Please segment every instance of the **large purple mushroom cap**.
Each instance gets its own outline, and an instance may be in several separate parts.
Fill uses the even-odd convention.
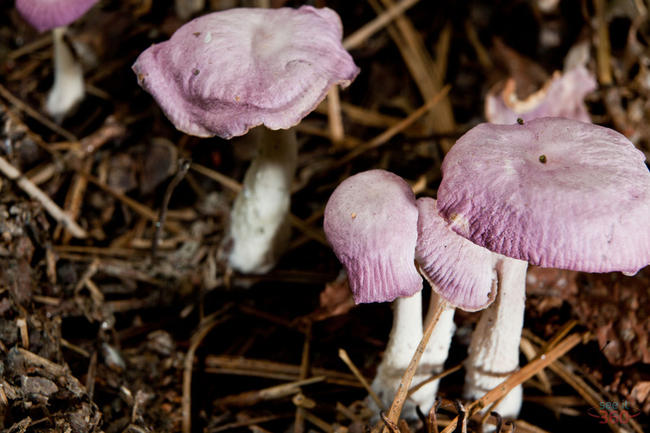
[[[455,231],[475,243],[503,255],[527,261],[535,265],[592,272],[620,271],[633,273],[650,263],[650,173],[644,163],[645,157],[626,137],[611,129],[564,118],[541,118],[519,125],[480,124],[460,138],[446,156],[442,166],[443,177],[438,194],[439,213],[451,222]]]
[[[341,45],[342,25],[338,15],[332,9],[304,6],[299,8],[261,9],[238,8],[209,14],[192,20],[178,29],[168,41],[151,46],[140,55],[133,66],[140,85],[153,96],[176,128],[188,134],[204,137],[217,135],[223,138],[243,135],[252,127],[263,124],[272,129],[287,129],[295,125],[324,99],[330,87],[338,83],[345,88],[360,72],[350,55]]]
[[[409,186],[401,177],[383,170],[370,170],[350,177],[341,183],[332,194],[325,208],[324,221],[325,234],[335,253],[346,269],[355,303],[382,302],[391,301],[398,297],[410,297],[422,289],[422,280],[417,271],[414,262],[414,257],[418,233],[417,227],[418,213],[414,194]]]
[[[503,91],[497,93],[491,92],[487,95],[485,103],[485,116],[490,123],[503,124],[515,124],[518,118],[528,121],[543,117],[561,117],[588,122],[592,122],[583,98],[595,89],[597,85],[595,78],[585,67],[579,66],[561,74],[557,71],[550,81],[542,88],[524,100],[517,99],[514,79],[508,80]]]
[[[86,13],[99,0],[16,0],[15,7],[21,15],[26,21],[40,32],[67,25],[71,23]]]
[[[452,231],[447,221],[438,214],[435,200],[431,198],[421,198],[416,201],[419,210],[418,225],[418,238],[415,257],[422,273],[431,284],[433,290],[453,306],[468,311],[477,311],[485,308],[493,301],[496,293],[496,274],[494,267],[498,256],[490,251],[473,243]]]

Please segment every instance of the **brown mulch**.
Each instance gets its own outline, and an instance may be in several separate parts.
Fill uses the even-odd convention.
[[[522,98],[562,66],[569,49],[581,40],[587,44],[587,66],[602,83],[586,100],[593,121],[624,133],[650,157],[650,22],[643,2],[563,1],[555,12],[544,13],[534,0],[419,2],[387,28],[368,37],[350,51],[363,72],[341,96],[345,141],[333,144],[324,105],[298,126],[301,148],[291,211],[302,221],[294,229],[290,249],[273,272],[256,277],[228,271],[222,243],[234,195],[232,180],[241,181],[252,152],[244,143],[191,137],[174,130],[149,94],[139,88],[130,67],[139,53],[153,43],[167,39],[181,24],[171,0],[102,0],[69,29],[69,39],[84,66],[88,94],[76,113],[58,126],[41,109],[52,80],[51,37],[29,28],[9,2],[0,3],[0,155],[23,174],[17,179],[0,176],[0,429],[9,432],[177,432],[191,424],[192,431],[311,431],[362,432],[371,416],[363,401],[368,394],[338,355],[342,347],[364,376],[372,379],[392,323],[389,305],[351,305],[337,259],[322,241],[322,207],[337,184],[351,174],[371,168],[386,168],[419,185],[420,195],[435,196],[443,155],[460,135],[483,120],[483,97],[496,82],[517,76]],[[525,341],[538,351],[569,322],[589,338],[524,385],[526,398],[516,431],[650,431],[650,272],[647,267],[635,276],[598,275],[534,268],[529,273]],[[390,0],[355,2],[316,0],[309,4],[331,7],[341,15],[347,37],[394,3]],[[444,402],[438,414],[441,428],[459,412],[453,403],[461,397],[463,372],[450,374],[439,387]],[[459,313],[449,367],[462,363],[476,314]],[[76,238],[69,223],[54,218],[44,202],[27,194],[18,179],[30,180],[88,235]],[[626,402],[636,424],[600,424],[599,405]],[[375,139],[436,96],[442,100],[412,125],[386,140]],[[203,13],[222,4],[253,5],[255,1],[208,1]],[[353,158],[348,153],[371,140],[378,144]],[[297,6],[306,2],[272,0],[272,6]],[[164,204],[168,200],[160,237],[155,233]],[[611,66],[611,78],[604,77],[598,59]],[[188,159],[194,167],[178,175]]]

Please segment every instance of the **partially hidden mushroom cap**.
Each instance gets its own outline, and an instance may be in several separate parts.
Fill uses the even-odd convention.
[[[541,266],[593,272],[621,271],[632,273],[650,263],[650,173],[644,163],[645,157],[627,138],[613,130],[587,123],[561,118],[541,118],[519,125],[480,124],[460,138],[446,156],[442,166],[443,178],[438,193],[439,213],[452,223],[453,230],[477,244],[504,255]]]
[[[416,201],[419,212],[418,223],[418,238],[415,257],[422,273],[431,284],[433,290],[449,303],[466,311],[477,311],[485,308],[493,301],[496,293],[496,273],[494,269],[498,255],[473,243],[452,231],[447,221],[438,214],[435,200],[431,198],[421,198]]]
[[[553,76],[543,87],[523,100],[518,99],[515,86],[515,81],[511,79],[507,80],[504,87],[498,92],[495,87],[486,95],[485,108],[485,115],[489,122],[499,124],[515,124],[518,118],[527,121],[543,117],[562,117],[587,122],[591,121],[589,114],[584,102],[584,97],[598,87],[595,78],[584,66],[578,66],[562,74],[558,70]]]
[[[21,15],[26,21],[40,32],[67,25],[71,23],[86,13],[99,0],[16,0],[15,7]]]
[[[422,289],[422,281],[413,262],[418,234],[417,226],[418,212],[414,195],[409,185],[400,177],[384,170],[370,170],[350,177],[341,183],[332,194],[325,208],[324,221],[325,234],[336,255],[347,270],[351,290],[356,303],[381,302],[391,301],[398,297],[408,297]]]
[[[342,25],[338,15],[332,9],[303,6],[298,9],[286,8],[275,9],[239,8],[213,13],[194,19],[178,29],[168,41],[151,46],[140,55],[133,66],[140,85],[153,96],[176,128],[188,134],[204,137],[217,135],[225,139],[244,134],[251,128],[263,124],[272,129],[287,129],[295,125],[324,99],[331,86],[338,84],[345,87],[355,78],[359,71],[352,58],[341,46]]]

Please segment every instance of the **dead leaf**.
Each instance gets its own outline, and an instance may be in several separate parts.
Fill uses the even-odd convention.
[[[320,321],[334,316],[341,315],[346,313],[355,306],[349,286],[347,275],[342,271],[335,281],[326,284],[324,289],[320,295],[320,307],[309,315],[313,321]]]

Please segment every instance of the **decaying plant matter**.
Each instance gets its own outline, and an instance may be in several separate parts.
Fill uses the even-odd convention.
[[[426,2],[419,0],[320,1],[218,0],[189,2],[136,0],[82,0],[64,33],[38,32],[17,9],[27,0],[0,2],[0,428],[9,432],[80,432],[361,431],[365,429],[409,432],[479,431],[482,421],[503,432],[566,431],[616,431],[624,402],[630,431],[648,431],[650,411],[648,267],[633,276],[571,272],[529,266],[522,338],[511,345],[521,368],[502,377],[504,385],[473,402],[463,396],[470,338],[480,314],[451,308],[441,309],[447,283],[458,280],[429,248],[407,253],[422,292],[405,317],[425,334],[437,311],[440,334],[418,362],[409,367],[410,352],[402,362],[416,377],[409,389],[393,374],[389,391],[374,399],[379,367],[395,345],[388,345],[393,315],[389,304],[354,304],[351,286],[322,229],[326,203],[339,184],[363,171],[392,172],[406,181],[417,232],[435,249],[435,228],[419,216],[437,213],[443,197],[441,164],[462,135],[487,119],[484,107],[494,94],[528,125],[533,120],[521,115],[549,94],[563,101],[561,113],[578,113],[591,123],[619,131],[647,158],[650,154],[650,72],[648,12],[643,2],[568,1]],[[235,198],[246,189],[245,174],[256,152],[256,140],[199,137],[179,131],[130,68],[144,51],[163,45],[193,19],[240,7],[251,8],[257,17],[268,17],[281,7],[323,14],[335,28],[327,37],[319,25],[306,24],[326,45],[298,58],[284,56],[285,45],[313,47],[314,40],[293,31],[286,41],[269,17],[258,23],[273,25],[249,44],[226,46],[236,58],[252,46],[275,49],[267,60],[290,60],[271,72],[277,75],[287,69],[312,70],[313,63],[337,51],[347,70],[317,89],[319,104],[301,112],[295,131],[295,176],[284,176],[286,247],[273,269],[244,274],[231,265],[229,236]],[[47,111],[49,92],[57,80],[55,46],[66,50],[80,75],[65,94],[72,107],[65,115]],[[171,54],[182,73],[174,78],[194,83],[211,63],[223,63],[199,50],[191,56],[200,69]],[[525,397],[519,418],[513,421],[488,408],[521,384]],[[490,284],[456,304],[478,309],[498,295]],[[247,77],[254,61],[230,72]],[[195,95],[202,112],[214,102]],[[354,79],[347,89],[324,89]],[[188,36],[205,45],[206,34]],[[268,116],[254,123],[277,125]],[[276,96],[291,96],[275,86]],[[247,21],[232,27],[243,32]],[[278,82],[275,75],[260,87]],[[264,200],[276,202],[260,188]]]

